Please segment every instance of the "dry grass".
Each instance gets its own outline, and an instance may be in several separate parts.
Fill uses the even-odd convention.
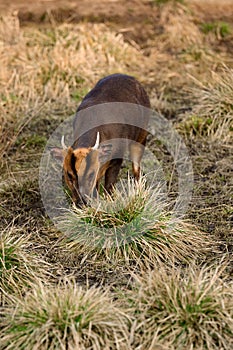
[[[144,51],[149,53],[149,64],[153,67],[153,60],[156,64],[154,69],[147,70],[145,83],[152,82],[150,85],[156,88],[156,97],[153,96],[152,106],[160,111],[167,116],[175,116],[179,110],[191,109],[193,103],[193,96],[186,92],[188,88],[195,87],[193,77],[202,83],[211,82],[212,78],[211,71],[217,71],[223,62],[231,68],[233,64],[232,55],[227,53],[228,48],[232,47],[232,26],[227,22],[219,20],[207,20],[202,12],[197,10],[192,1],[180,3],[177,1],[165,1],[159,8],[158,17],[155,24],[157,30],[155,36],[148,38],[147,44],[148,48]],[[214,4],[212,9],[214,13]]]
[[[192,14],[187,6],[176,1],[168,1],[162,8],[160,19],[160,23],[164,29],[163,37],[161,37],[161,44],[164,45],[163,49],[167,49],[182,50],[187,50],[188,47],[197,46],[201,45],[203,40],[202,35],[198,27],[194,22],[194,18]]]
[[[118,71],[122,72],[126,71],[131,72],[128,68],[129,61],[135,71],[145,62],[145,58],[140,51],[124,42],[122,34],[116,34],[112,32],[103,24],[90,25],[89,23],[76,25],[66,24],[45,29],[28,28],[15,30],[16,16],[12,22],[8,17],[1,19],[0,26],[0,79],[1,101],[0,110],[1,114],[0,139],[0,158],[12,146],[23,128],[34,119],[46,113],[53,114],[70,114],[75,110],[77,103],[85,94],[88,88],[101,77],[110,73]],[[9,35],[5,35],[6,29]]]
[[[30,237],[23,235],[23,229],[18,229],[13,226],[11,226],[0,232],[0,274],[1,278],[0,283],[0,296],[1,304],[3,304],[14,295],[21,294],[39,278],[43,278],[48,277],[49,273],[48,272],[49,266],[41,257],[37,256],[32,252],[32,245],[30,241]]]
[[[197,101],[192,111],[193,127],[193,131],[208,138],[209,140],[214,142],[216,141],[230,145],[233,141],[233,69],[224,66],[219,73],[212,72],[212,80],[206,84],[196,81],[197,87],[193,88],[191,91],[193,98]]]
[[[108,24],[84,23],[52,25],[20,28],[17,13],[0,19],[0,134],[1,200],[0,225],[2,229],[15,218],[15,226],[1,230],[0,273],[1,305],[0,336],[2,349],[116,349],[185,349],[230,349],[232,345],[232,270],[230,263],[222,274],[222,254],[215,247],[221,237],[221,250],[232,253],[232,165],[232,88],[233,84],[231,47],[232,39],[232,26],[221,21],[218,13],[231,13],[232,5],[228,0],[190,1],[181,3],[174,0],[159,6],[158,17],[153,17],[152,29],[142,46],[124,38],[127,28],[115,33]],[[106,198],[88,207],[68,213],[63,222],[68,235],[61,243],[61,236],[45,216],[40,200],[37,177],[37,168],[46,139],[59,123],[74,112],[81,99],[99,78],[112,72],[122,72],[132,74],[145,84],[152,100],[152,105],[171,119],[178,130],[184,131],[194,166],[194,196],[189,216],[199,228],[184,221],[171,220],[170,211],[158,199],[158,192],[142,186],[135,188],[132,183],[127,184],[124,191],[116,192],[114,200]],[[114,300],[113,288],[109,291],[88,287],[83,289],[74,282],[66,279],[70,274],[83,284],[90,279],[90,284],[104,283],[110,285],[110,280],[123,294],[124,309]],[[170,160],[167,150],[154,141],[154,150],[165,170]],[[63,276],[64,282],[48,286],[49,275],[43,272],[53,269],[53,282]],[[216,259],[215,266],[203,267],[203,261]],[[143,263],[141,274],[130,279],[129,271],[138,271]],[[42,256],[53,265],[44,265]],[[188,265],[194,259],[199,266]],[[141,23],[144,30],[148,23]],[[129,309],[125,317],[125,306]],[[188,115],[182,112],[192,110]]]
[[[40,283],[30,292],[23,298],[16,299],[13,307],[6,307],[1,310],[0,332],[1,338],[1,349],[9,350],[12,349],[67,349],[71,350],[78,349],[82,350],[87,349],[99,350],[102,349],[127,349],[128,338],[127,327],[127,319],[123,312],[115,306],[108,292],[93,287],[86,290],[76,285],[74,281],[70,280],[66,280],[55,287],[48,287]]]
[[[132,42],[129,44],[125,42],[122,34],[113,32],[104,24],[65,24],[38,29],[34,28],[20,28],[17,13],[0,19],[0,45],[1,57],[0,62],[1,116],[0,133],[1,137],[0,156],[2,157],[12,146],[21,132],[30,122],[44,114],[54,115],[69,114],[74,112],[77,104],[91,86],[102,76],[114,72],[125,72],[135,75],[146,84],[153,80],[163,92],[165,88],[164,100],[168,102],[168,109],[171,109],[175,101],[170,102],[167,89],[187,84],[187,72],[197,77],[209,76],[208,71],[225,58],[213,51],[204,40],[205,36],[195,21],[195,17],[186,5],[169,2],[161,8],[159,23],[164,31],[154,39],[149,39],[147,44],[150,48],[150,53],[147,58],[137,45]],[[174,58],[172,52],[176,53]]]
[[[145,270],[140,277],[135,275],[135,286],[128,296],[131,307],[132,317],[136,319],[134,323],[134,349],[154,349],[155,344],[161,342],[169,345],[168,348],[183,349],[187,350],[196,349],[200,350],[208,349],[212,350],[217,349],[229,349],[232,347],[233,323],[233,295],[232,284],[227,284],[223,274],[226,265],[215,267],[204,267],[200,269],[194,266],[189,266],[187,270],[174,268],[169,270],[161,266],[158,270],[157,265],[154,270]]]
[[[126,264],[137,263],[138,259],[146,259],[151,260],[156,259],[164,261],[168,263],[175,261],[188,261],[208,252],[216,250],[216,245],[210,237],[193,226],[181,220],[173,219],[170,212],[166,209],[164,204],[161,200],[160,188],[151,188],[146,186],[146,175],[137,184],[132,180],[121,184],[121,189],[115,189],[112,197],[105,197],[101,200],[90,202],[90,207],[76,208],[64,214],[59,221],[59,228],[64,232],[67,237],[63,243],[66,250],[77,256],[83,254],[86,258],[90,258],[102,264]]]

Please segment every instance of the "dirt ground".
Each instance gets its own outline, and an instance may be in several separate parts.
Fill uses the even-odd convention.
[[[40,0],[36,1],[30,0],[14,0],[10,1],[4,0],[0,0],[0,9],[1,13],[12,11],[18,11],[21,23],[30,22],[36,22],[38,23],[46,21],[45,14],[48,13],[52,13],[57,20],[61,20],[68,19],[74,21],[85,19],[95,18],[97,20],[109,20],[128,25],[130,23],[135,23],[135,20],[140,21],[151,19],[157,13],[156,8],[153,4],[153,0],[133,0],[127,1],[127,6],[125,0],[81,0],[77,1],[73,0]],[[233,16],[232,1],[230,0],[219,1],[213,0],[209,0],[201,2],[198,0],[191,1],[191,8],[198,11],[199,16],[203,19],[215,20],[219,18],[226,20],[232,21]]]
[[[127,1],[127,6],[125,0],[81,0],[77,1],[73,0],[41,0],[37,1],[29,0],[11,0],[10,5],[8,0],[0,0],[0,14],[17,12],[21,25],[44,25],[50,23],[54,20],[59,23],[64,21],[73,22],[78,22],[83,21],[88,22],[107,23],[112,27],[123,33],[126,39],[131,38],[141,45],[145,44],[146,40],[162,29],[156,26],[156,20],[160,11],[158,7],[153,5],[153,0],[133,0]],[[197,22],[202,21],[214,21],[219,20],[233,23],[233,9],[231,0],[224,0],[224,2],[213,0],[203,1],[201,4],[199,0],[193,0],[190,5],[191,9],[198,14],[196,18]]]

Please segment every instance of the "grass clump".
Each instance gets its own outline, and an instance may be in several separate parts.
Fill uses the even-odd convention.
[[[154,257],[160,260],[169,261],[177,260],[182,261],[186,261],[210,249],[210,241],[206,235],[202,233],[193,226],[180,220],[172,219],[171,212],[165,210],[165,206],[161,197],[161,192],[159,188],[154,188],[146,186],[145,176],[138,184],[131,180],[126,183],[121,183],[121,188],[115,189],[112,197],[107,196],[97,201],[91,199],[90,206],[79,208],[74,207],[74,209],[66,212],[59,222],[59,228],[68,236],[63,243],[69,251],[88,256],[93,258],[94,256],[104,263],[107,261],[119,263],[122,260],[124,264],[127,262],[136,261],[140,258],[151,259]]]
[[[66,280],[53,287],[45,287],[41,282],[23,298],[19,298],[15,300],[16,306],[5,308],[2,310],[3,316],[1,322],[1,348],[6,350],[15,349],[39,349],[44,350],[51,349],[91,349],[95,350],[106,349],[127,349],[127,332],[125,316],[114,304],[107,291],[104,292],[97,288],[92,287],[87,290],[80,287],[72,280]]]
[[[185,120],[184,124],[184,128],[186,133],[191,134],[195,136],[201,136],[203,137],[208,136],[209,132],[210,125],[211,125],[213,121],[211,117],[207,118],[202,116],[196,115],[191,115]]]
[[[163,32],[160,37],[159,44],[161,49],[166,51],[171,50],[175,52],[181,53],[182,51],[192,47],[202,47],[202,35],[203,35],[195,23],[194,17],[192,13],[183,1],[172,1],[163,1],[161,9],[160,14],[159,22],[163,29]]]
[[[233,131],[233,70],[225,66],[219,73],[212,73],[212,78],[207,84],[196,81],[197,86],[191,89],[192,96],[197,101],[192,110],[192,116],[188,116],[187,120],[185,121],[187,130],[194,131],[194,130],[202,136],[207,136],[212,141],[217,141],[225,143],[231,142],[233,138],[232,129]]]
[[[233,303],[233,298],[232,285],[227,284],[222,275],[224,267],[208,267],[198,268],[191,265],[188,270],[167,269],[163,267],[144,271],[141,276],[135,276],[136,282],[135,286],[129,293],[129,300],[133,316],[136,320],[134,339],[135,339],[135,349],[140,344],[143,349],[152,349],[155,341],[169,344],[169,348],[189,350],[194,349],[217,349],[230,349],[233,344],[233,315],[232,311]]]
[[[0,231],[0,288],[1,302],[3,304],[11,296],[15,294],[20,294],[39,277],[45,276],[47,264],[40,258],[30,252],[30,245],[29,238],[19,234],[22,232],[13,227]]]

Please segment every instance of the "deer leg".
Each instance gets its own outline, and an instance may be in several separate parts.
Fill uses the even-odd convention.
[[[106,170],[105,177],[105,190],[109,193],[111,193],[112,190],[115,183],[116,183],[119,172],[123,161],[123,159],[118,158],[120,159],[115,159],[111,160],[110,165],[110,167]]]
[[[96,183],[96,191],[99,192],[100,186],[100,180],[97,180]]]
[[[95,185],[93,192],[93,197],[96,198],[98,197],[99,190],[100,186],[100,182],[99,179],[96,183],[96,187]]]
[[[132,162],[132,169],[133,175],[136,181],[138,181],[140,177],[140,165],[141,161],[144,151],[144,147],[142,144],[136,143],[132,143],[129,148],[130,154],[130,158]]]

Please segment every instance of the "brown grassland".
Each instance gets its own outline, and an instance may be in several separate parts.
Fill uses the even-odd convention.
[[[88,349],[187,350],[233,349],[233,283],[232,279],[233,223],[233,0],[199,0],[65,1],[14,1],[8,6],[7,1],[0,1],[0,250],[0,349],[67,349],[71,350]],[[123,209],[116,214],[110,198],[106,200],[99,211],[89,207],[67,213],[60,223],[61,231],[57,229],[44,211],[39,188],[39,165],[47,140],[59,124],[74,113],[81,100],[100,78],[116,72],[134,75],[145,87],[151,100],[152,108],[166,117],[185,142],[192,162],[194,177],[193,195],[184,220],[171,220],[168,204],[156,202],[156,191],[147,188],[144,178],[137,186],[130,179],[123,193],[115,191],[115,202]],[[163,144],[150,137],[148,145],[160,163],[168,183],[169,199],[174,199],[177,191],[177,173],[171,156]],[[118,246],[111,246],[106,239],[103,245],[102,227],[110,239],[124,224],[128,224],[130,240]],[[125,166],[122,171],[123,178],[128,170]],[[63,234],[64,229],[69,236]]]

